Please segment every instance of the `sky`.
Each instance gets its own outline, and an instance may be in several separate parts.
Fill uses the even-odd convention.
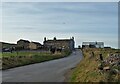
[[[0,0],[3,2],[119,2],[119,0]]]
[[[105,43],[105,46],[110,46],[116,48],[118,48],[118,3],[116,2],[67,2],[3,2],[2,5],[2,37],[0,40],[1,41],[12,43],[16,43],[18,39],[25,39],[30,41],[34,41],[38,42],[43,43],[44,37],[47,37],[47,39],[53,39],[53,37],[55,37],[59,39],[63,39],[65,38],[69,39],[71,36],[75,37],[75,46],[81,45],[83,41],[100,41]]]

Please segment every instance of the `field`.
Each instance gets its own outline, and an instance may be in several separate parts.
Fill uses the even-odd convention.
[[[20,52],[11,52],[13,53],[9,52],[4,52],[2,53],[2,57],[10,57],[23,56],[31,56],[36,55],[43,56],[47,56],[51,55],[50,52],[43,52],[35,51],[37,52],[31,51],[25,51],[27,52],[23,51],[18,51]]]
[[[105,65],[104,61],[101,61],[99,55],[100,54],[102,54],[103,58],[103,60],[106,60],[109,56],[110,53],[117,55],[120,54],[120,52],[118,50],[112,49],[83,49],[82,52],[83,50],[83,55],[84,57],[82,61],[78,64],[76,68],[72,70],[70,80],[68,81],[73,82],[120,82],[120,65],[119,66],[115,64],[113,65],[107,64],[109,65]],[[106,66],[111,68],[107,70],[105,70],[103,68],[105,67],[107,67]],[[102,69],[101,68],[99,69],[100,66],[103,62],[104,64],[104,66],[102,66]],[[91,52],[95,53],[92,56]],[[118,58],[119,64],[120,62],[120,61]],[[114,71],[116,70],[117,72]],[[120,55],[119,56],[120,58]]]
[[[2,56],[2,68],[3,70],[16,67],[30,64],[38,63],[51,60],[60,58],[68,56],[71,52],[69,51],[57,52],[53,54],[49,52],[40,52],[36,51],[38,52],[11,52],[13,53],[9,52],[3,52],[1,58]]]

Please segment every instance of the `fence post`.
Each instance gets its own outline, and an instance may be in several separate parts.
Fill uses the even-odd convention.
[[[102,54],[99,54],[100,60],[103,61],[103,57]]]

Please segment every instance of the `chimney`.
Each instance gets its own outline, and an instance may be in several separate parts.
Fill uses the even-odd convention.
[[[74,37],[71,38],[74,40]]]
[[[56,38],[55,36],[53,40],[56,40]]]
[[[44,41],[46,41],[46,37],[44,37]]]

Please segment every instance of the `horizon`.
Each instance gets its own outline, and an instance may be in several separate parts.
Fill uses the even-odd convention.
[[[83,43],[81,42],[87,42],[91,41],[104,42],[105,46],[109,46],[113,48],[118,48],[118,3],[116,2],[101,2],[103,3],[95,2],[86,3],[80,2],[53,2],[3,2],[2,7],[2,20],[3,18],[2,26],[3,24],[2,33],[2,39],[0,39],[0,41],[11,43],[15,43],[21,38],[26,40],[38,42],[42,43],[44,39],[45,36],[49,39],[53,39],[53,37],[60,38],[65,38],[69,39],[71,36],[75,37],[75,47],[77,47]]]
[[[44,40],[42,41],[42,43],[38,41],[29,40],[29,39],[23,39],[23,38],[20,38],[19,40],[16,41],[16,43],[9,43],[9,42],[4,42],[4,43],[9,43],[9,44],[17,44],[17,41],[19,41],[19,40],[26,40],[30,42],[37,42],[40,43],[40,44],[45,45],[43,44]],[[63,40],[66,39],[66,38],[56,38],[57,40]],[[102,42],[102,41],[89,41],[89,42]],[[111,47],[111,48],[114,48],[114,47],[111,46],[107,46],[107,45],[106,46],[104,45],[104,47]],[[77,46],[74,46],[75,48],[78,48],[78,46],[81,46],[82,47],[82,45],[77,45]],[[46,38],[47,40],[53,40],[54,38],[51,38],[52,39]],[[71,39],[71,37],[70,38],[67,38],[67,39]],[[88,42],[88,41],[84,41],[84,42]],[[119,48],[115,48],[115,49],[119,49]],[[81,42],[83,44],[83,42]],[[103,43],[106,44],[103,42]],[[74,40],[74,41],[76,41]],[[3,41],[2,41],[3,42]]]

